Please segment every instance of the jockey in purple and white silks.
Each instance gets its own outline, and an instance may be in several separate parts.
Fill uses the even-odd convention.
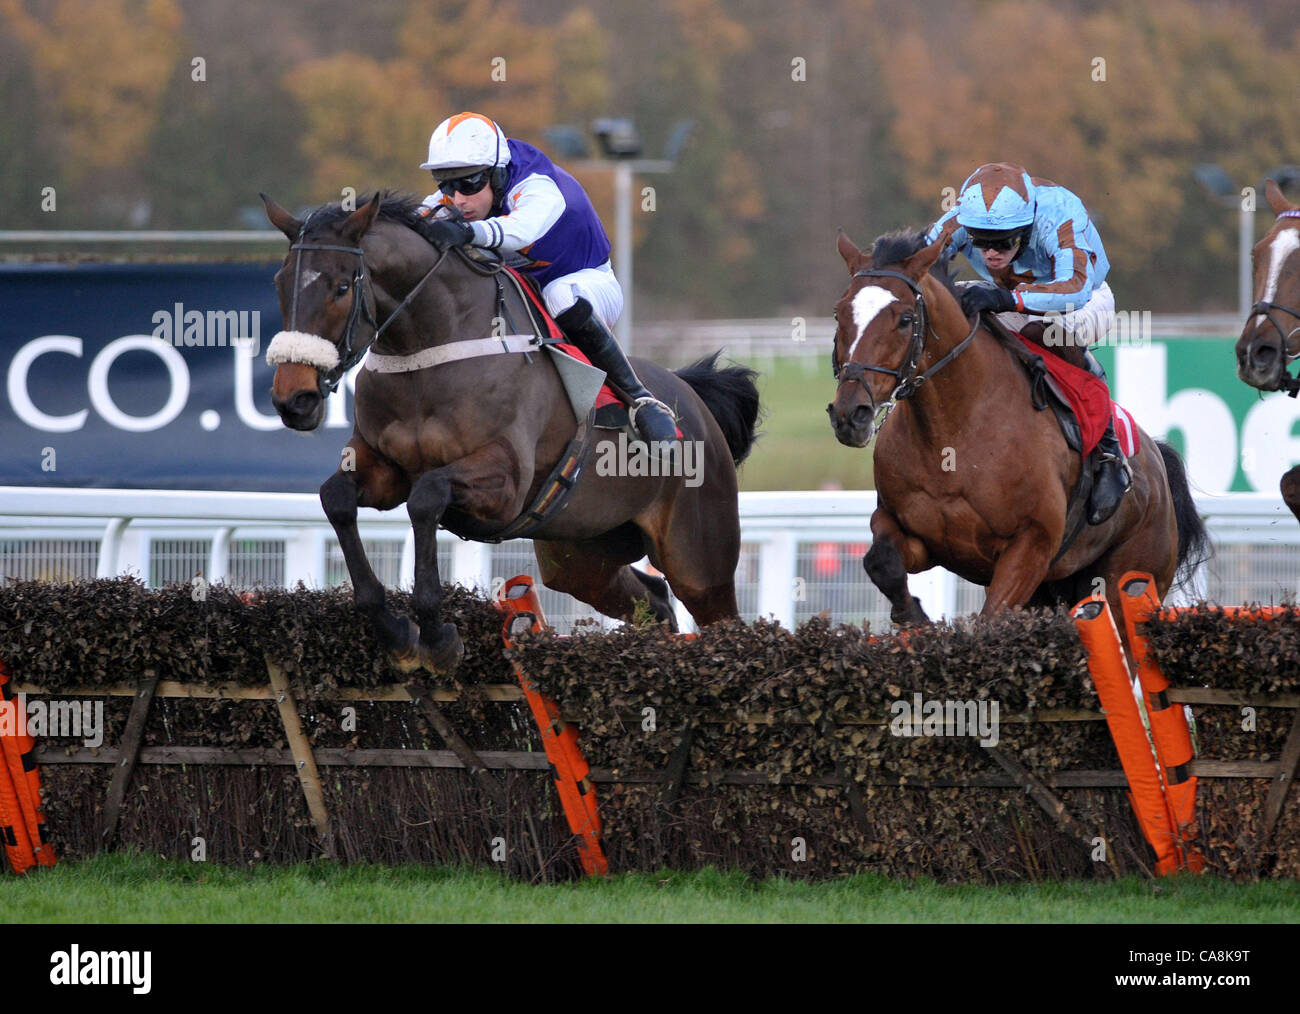
[[[496,123],[483,115],[464,111],[440,123],[430,138],[427,161],[420,167],[431,171],[440,188],[422,202],[431,211],[420,229],[427,239],[439,245],[472,245],[524,260],[518,267],[536,279],[548,310],[567,337],[633,401],[631,416],[636,431],[648,442],[674,442],[678,435],[671,411],[645,388],[610,332],[623,310],[623,292],[610,264],[610,242],[585,190],[576,179],[533,146],[507,137]],[[461,212],[463,220],[435,217],[433,211],[448,204]]]
[[[1007,162],[982,165],[964,183],[956,206],[940,218],[927,233],[927,242],[935,241],[952,218],[959,224],[950,241],[955,251],[962,253],[984,281],[964,285],[960,304],[969,317],[985,310],[997,313],[1004,324],[1050,350],[1063,344],[1081,347],[1087,368],[1105,383],[1105,371],[1085,346],[1109,333],[1114,317],[1114,298],[1106,279],[1110,266],[1099,234],[1081,200],[1069,190],[1050,181],[1031,177],[1022,167]],[[1089,524],[1101,524],[1114,513],[1131,484],[1131,471],[1116,437],[1112,420],[1099,443],[1102,452],[1090,503]],[[1030,317],[1052,314],[1057,341],[1044,341],[1044,325]]]

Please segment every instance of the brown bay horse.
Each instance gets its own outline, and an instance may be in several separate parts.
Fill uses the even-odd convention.
[[[839,384],[828,411],[839,442],[861,448],[877,435],[874,456],[878,503],[870,523],[873,541],[863,563],[871,580],[891,600],[891,619],[904,627],[929,620],[908,589],[907,576],[938,565],[988,589],[981,616],[1017,606],[1068,604],[1102,590],[1119,616],[1119,579],[1129,569],[1152,573],[1162,598],[1177,579],[1184,580],[1203,558],[1208,539],[1190,494],[1181,460],[1174,449],[1141,433],[1139,453],[1132,458],[1133,486],[1109,521],[1084,528],[1062,554],[1069,501],[1081,469],[1080,455],[1070,449],[1052,412],[1033,409],[1029,376],[1010,350],[980,322],[966,319],[944,264],[934,271],[952,229],[927,246],[921,234],[894,233],[879,238],[872,253],[863,253],[841,232],[838,248],[850,271],[851,284],[836,306],[835,352]]]
[[[1271,229],[1253,248],[1253,293],[1255,302],[1235,347],[1238,379],[1262,391],[1286,390],[1293,398],[1300,392],[1300,381],[1290,376],[1286,368],[1287,361],[1300,355],[1300,205],[1286,199],[1277,183],[1270,178],[1265,185],[1266,199],[1277,217]],[[1300,520],[1300,465],[1283,474],[1280,485],[1281,496],[1292,512]]]
[[[496,341],[450,347],[499,335],[500,313],[515,322],[529,320],[520,292],[458,248],[438,249],[411,228],[418,204],[410,198],[378,193],[353,211],[329,204],[299,220],[264,196],[268,218],[292,242],[276,281],[286,328],[268,347],[268,358],[277,363],[271,397],[285,425],[306,432],[321,425],[327,396],[364,353],[405,364],[400,373],[360,369],[355,382],[355,425],[339,470],[321,487],[322,506],[341,543],[357,604],[400,670],[451,671],[464,653],[458,631],[439,617],[442,592],[434,541],[438,528],[478,541],[496,541],[546,490],[579,425],[550,353],[536,349],[504,352]],[[674,373],[648,362],[634,361],[645,384],[676,412],[684,440],[694,442],[699,472],[591,467],[606,440],[616,441],[617,431],[596,430],[568,503],[525,537],[533,538],[542,580],[612,617],[630,620],[638,603],[647,603],[657,619],[673,623],[669,586],[701,625],[737,615],[734,579],[740,544],[736,467],[752,446],[759,403],[753,370],[716,366],[716,356]],[[365,556],[357,528],[357,507],[391,509],[406,502],[415,537],[414,622],[394,615]],[[664,574],[668,584],[629,566],[645,555]],[[443,362],[419,368],[435,348]]]

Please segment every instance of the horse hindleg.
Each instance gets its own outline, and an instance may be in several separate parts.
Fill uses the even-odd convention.
[[[359,471],[338,471],[321,486],[320,497],[324,511],[336,534],[354,590],[354,600],[359,610],[367,616],[382,647],[394,655],[395,664],[406,671],[418,666],[416,643],[418,632],[409,620],[394,616],[386,607],[384,587],[374,573],[365,554],[357,527],[357,509],[363,498],[370,500],[366,473]]]
[[[698,488],[680,490],[665,512],[656,511],[639,519],[650,545],[649,558],[663,572],[672,591],[685,606],[699,627],[739,616],[735,590],[735,575],[740,549],[739,522],[735,507],[723,508],[722,504],[735,504],[734,480],[731,488],[718,490],[713,482]]]
[[[650,557],[664,573],[668,584],[700,627],[739,616],[735,587],[735,574],[739,558],[740,542],[738,518],[724,511],[710,512],[706,509],[688,521],[676,512],[669,528],[656,539],[652,535],[653,549]]]
[[[655,614],[656,618],[662,622],[670,622],[676,629],[676,616],[671,603],[670,586],[664,578],[645,573],[629,565],[627,568],[646,590],[648,601]]]
[[[700,590],[677,583],[673,589],[699,626],[705,626],[719,621],[739,617],[734,582],[713,585]]]
[[[656,619],[676,629],[675,614],[667,595],[667,585],[661,579],[644,574],[629,566],[629,562],[640,558],[644,553],[639,530],[629,525],[596,539],[570,543],[534,541],[534,549],[543,582],[548,588],[568,594],[613,618],[628,621],[634,618],[638,602],[648,605]]]
[[[924,545],[920,541],[905,534],[891,515],[878,508],[872,515],[871,524],[873,542],[863,560],[864,568],[872,582],[891,602],[891,621],[900,626],[914,626],[930,622],[918,599],[910,594],[908,587],[908,573],[923,570],[928,561]]]
[[[706,581],[697,583],[691,581],[671,564],[665,564],[664,571],[668,579],[667,584],[686,607],[698,626],[705,626],[722,620],[735,618],[739,616],[734,583],[735,565],[732,566],[726,580],[712,584]],[[657,580],[637,573],[644,581]]]

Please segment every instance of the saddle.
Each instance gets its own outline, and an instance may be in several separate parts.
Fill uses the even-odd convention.
[[[1032,405],[1038,411],[1052,409],[1067,444],[1075,453],[1082,453],[1083,446],[1080,422],[1066,394],[1048,369],[1045,359],[1046,352],[1033,349],[1021,335],[1011,330],[994,313],[984,313],[983,322],[1024,368],[1030,379]]]
[[[513,276],[524,296],[533,333],[543,336],[546,346],[595,371],[587,356],[576,346],[567,341],[562,331],[547,310],[541,297],[541,291],[535,279],[512,266],[503,265],[504,270]],[[625,430],[630,440],[634,435],[629,413],[629,397],[606,380],[601,385],[594,398],[594,413],[590,424],[596,429]],[[557,359],[556,364],[578,419],[583,417],[581,409],[588,395],[589,378],[582,376],[585,372],[567,368],[561,359]],[[502,309],[507,327],[513,329],[503,300]]]
[[[511,266],[498,262],[498,315],[511,333],[531,333],[539,339],[541,347],[552,357],[578,423],[577,429],[555,466],[538,487],[524,511],[502,530],[476,535],[479,541],[498,543],[512,539],[530,537],[564,509],[594,448],[593,429],[626,429],[630,438],[633,434],[626,396],[605,381],[605,374],[594,366],[580,349],[569,342],[544,305],[539,288],[533,279]],[[520,294],[528,319],[528,332],[520,332],[511,318],[501,274],[510,278]]]

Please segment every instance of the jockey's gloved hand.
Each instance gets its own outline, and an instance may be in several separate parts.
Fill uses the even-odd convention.
[[[440,247],[469,245],[474,239],[474,231],[468,223],[458,219],[429,217],[420,219],[417,226],[417,231],[430,242]]]
[[[982,309],[998,313],[1015,311],[1017,307],[1015,299],[1011,292],[992,282],[977,282],[965,286],[960,295],[960,302],[964,313],[969,317],[977,315]]]

